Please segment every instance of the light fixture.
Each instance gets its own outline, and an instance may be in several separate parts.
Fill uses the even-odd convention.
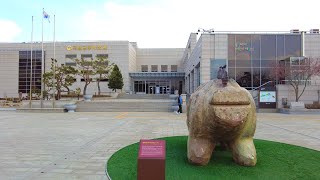
[[[198,32],[209,33],[213,33],[214,31],[214,29],[213,28],[209,29],[198,28]]]

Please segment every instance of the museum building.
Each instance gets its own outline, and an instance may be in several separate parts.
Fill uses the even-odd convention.
[[[234,32],[230,33],[226,32],[222,32],[202,33],[198,40],[196,33],[191,33],[186,49],[183,56],[183,60],[185,76],[186,92],[190,93],[194,92],[201,83],[208,81],[217,77],[217,72],[220,67],[226,65],[226,69],[230,77],[236,80],[240,86],[247,88],[249,90],[259,87],[270,81],[275,81],[271,76],[273,67],[283,61],[287,61],[291,63],[298,63],[306,57],[320,57],[320,41],[319,30],[315,29],[308,32],[296,30],[288,32]]]
[[[141,94],[172,94],[177,90],[183,93],[192,94],[200,84],[216,78],[219,67],[226,66],[229,77],[234,79],[243,87],[249,90],[254,90],[276,80],[270,76],[274,66],[282,61],[298,64],[305,57],[320,57],[320,37],[318,28],[307,31],[293,30],[286,32],[213,32],[191,33],[185,48],[139,48],[135,42],[123,41],[89,41],[55,42],[55,56],[59,64],[75,66],[74,58],[94,58],[98,56],[103,57],[118,65],[123,77],[124,83],[123,92]],[[17,97],[19,92],[28,93],[30,88],[31,44],[27,43],[0,43],[0,96]],[[33,87],[40,88],[41,68],[42,47],[40,41],[32,44],[33,49],[32,68]],[[45,42],[44,47],[44,71],[49,71],[54,52],[53,42]],[[70,89],[82,88],[85,81],[78,76]],[[92,82],[88,88],[88,93],[95,94],[97,90],[96,83]],[[107,86],[108,78],[102,82],[102,92],[110,92]]]

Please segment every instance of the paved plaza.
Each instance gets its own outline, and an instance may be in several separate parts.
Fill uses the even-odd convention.
[[[107,179],[105,172],[105,164],[107,160],[114,152],[127,145],[137,142],[141,139],[158,138],[158,137],[187,135],[186,118],[186,114],[178,115],[171,113],[135,113],[131,112],[103,113],[22,113],[6,111],[0,111],[0,179],[94,179]],[[320,115],[290,115],[271,113],[259,113],[255,138],[264,139],[299,145],[318,150],[320,150]]]

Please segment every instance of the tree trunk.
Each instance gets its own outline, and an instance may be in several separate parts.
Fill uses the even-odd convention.
[[[298,94],[299,90],[298,85],[295,89],[296,102],[298,102],[299,98]]]
[[[98,94],[99,96],[101,91],[100,88],[100,78],[97,82],[98,90]]]
[[[70,90],[69,87],[65,86],[65,87],[67,90],[67,94],[69,95],[70,94]]]
[[[58,89],[57,94],[57,99],[60,100],[61,98],[61,91],[62,90]]]
[[[86,83],[84,87],[83,94],[84,95],[86,95],[86,92],[88,84]]]

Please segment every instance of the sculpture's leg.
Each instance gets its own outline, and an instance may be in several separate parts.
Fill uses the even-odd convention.
[[[200,138],[196,138],[192,137],[189,135],[188,140],[188,156],[189,162],[190,162],[197,165],[205,165],[209,162],[213,151],[216,144],[209,139]]]
[[[230,144],[232,151],[233,160],[238,164],[245,166],[255,166],[255,165],[257,161],[256,150],[253,142],[253,138],[240,138]]]

